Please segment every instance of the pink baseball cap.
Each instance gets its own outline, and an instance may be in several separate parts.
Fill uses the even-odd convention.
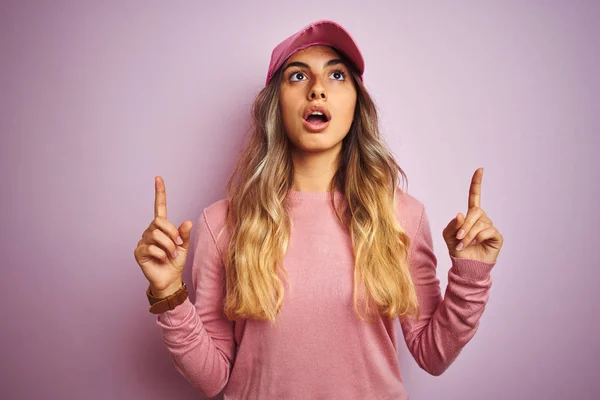
[[[360,74],[361,78],[364,72],[364,59],[357,45],[351,36],[344,28],[334,21],[326,20],[319,20],[308,25],[296,33],[281,42],[273,49],[266,80],[267,85],[275,73],[285,62],[287,58],[297,51],[313,45],[325,45],[333,47],[345,55],[348,59],[354,63]]]

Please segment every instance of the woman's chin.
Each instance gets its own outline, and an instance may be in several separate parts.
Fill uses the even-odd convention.
[[[311,153],[319,153],[328,152],[334,150],[338,151],[341,147],[341,141],[336,142],[332,143],[330,138],[322,135],[319,137],[303,138],[302,140],[293,142],[294,147],[297,151]],[[312,134],[313,136],[316,134]]]

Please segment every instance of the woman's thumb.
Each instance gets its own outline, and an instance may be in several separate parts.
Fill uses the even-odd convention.
[[[178,230],[183,242],[180,246],[187,250],[188,250],[190,245],[191,231],[192,231],[193,223],[190,221],[185,221],[179,226]]]
[[[443,231],[443,237],[447,243],[453,243],[457,240],[455,236],[459,227],[463,224],[465,218],[462,213],[458,213],[456,217],[451,220]]]

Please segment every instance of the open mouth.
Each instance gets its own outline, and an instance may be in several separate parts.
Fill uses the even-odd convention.
[[[328,126],[330,121],[328,117],[324,114],[320,113],[314,113],[309,115],[305,118],[303,122],[305,129],[312,133],[316,133],[324,131]]]
[[[329,121],[326,115],[322,114],[311,114],[305,119],[308,123],[312,124],[316,124],[325,123]]]

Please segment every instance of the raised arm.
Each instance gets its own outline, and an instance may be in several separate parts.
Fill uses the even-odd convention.
[[[416,289],[421,314],[419,320],[412,318],[401,321],[401,326],[407,346],[419,366],[430,374],[437,376],[441,374],[449,367],[476,332],[488,298],[492,282],[490,272],[495,264],[450,256],[452,264],[448,274],[448,283],[443,300],[441,295],[440,282],[436,275],[437,260],[434,251],[430,225],[426,211],[423,206],[418,227],[414,237],[409,256],[411,272]]]
[[[176,369],[196,388],[205,396],[214,397],[223,389],[228,382],[235,355],[234,328],[233,322],[226,319],[223,313],[224,271],[221,257],[207,217],[207,212],[205,208],[196,225],[192,270],[192,281],[196,296],[194,305],[188,299],[173,310],[158,315],[157,324],[161,327],[163,339],[171,355]]]

